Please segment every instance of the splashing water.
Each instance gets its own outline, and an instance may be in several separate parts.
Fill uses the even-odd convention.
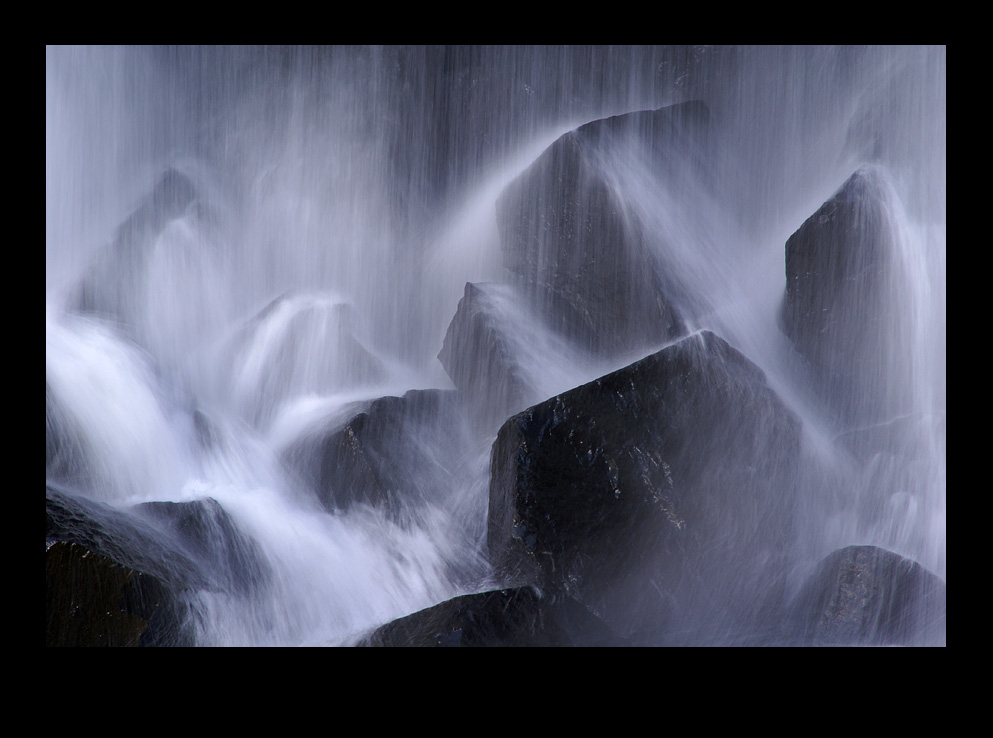
[[[50,483],[122,510],[142,501],[215,499],[260,551],[273,575],[250,598],[216,590],[196,594],[199,642],[210,645],[344,645],[374,626],[454,596],[494,584],[485,553],[489,449],[496,427],[444,449],[421,447],[398,464],[435,460],[406,479],[422,500],[397,514],[364,505],[337,511],[319,503],[293,459],[320,435],[339,429],[381,397],[453,385],[436,358],[467,282],[494,283],[488,308],[518,330],[507,345],[538,394],[547,398],[647,354],[599,356],[548,332],[546,317],[519,299],[502,258],[495,204],[505,188],[563,133],[599,118],[702,98],[712,111],[712,136],[669,150],[666,177],[651,168],[637,146],[619,149],[595,164],[681,298],[686,331],[714,330],[764,370],[774,388],[803,420],[809,467],[799,509],[798,565],[855,542],[895,549],[945,578],[945,48],[478,47],[412,48],[48,48],[46,56],[46,365]],[[880,174],[897,260],[885,310],[899,336],[888,360],[911,404],[874,427],[898,428],[878,450],[839,451],[841,429],[795,373],[791,350],[776,318],[784,294],[784,243],[853,172],[866,164]]]

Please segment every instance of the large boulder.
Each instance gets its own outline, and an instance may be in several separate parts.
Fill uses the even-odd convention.
[[[769,591],[791,538],[801,424],[769,387],[762,371],[715,334],[704,332],[688,337],[629,366],[532,407],[505,422],[492,448],[488,548],[496,570],[509,581],[528,581],[578,598],[620,633],[659,643],[664,630],[723,628],[729,623],[745,623],[760,607],[758,592]]]
[[[162,538],[157,530],[126,512],[48,486],[46,490],[46,616],[48,645],[108,645],[179,646],[194,645],[196,612],[192,602],[193,592],[212,586],[195,560],[178,545]]]
[[[588,123],[560,137],[523,174],[508,186],[496,204],[505,266],[520,280],[531,302],[566,336],[602,355],[662,343],[685,331],[673,293],[676,287],[639,222],[618,191],[603,163],[634,156],[652,177],[675,178],[698,148],[691,143],[706,131],[710,113],[701,102],[690,102],[654,110],[630,113]]]
[[[895,553],[873,546],[851,546],[836,551],[824,558],[806,580],[791,604],[790,623],[792,637],[804,645],[880,645],[933,646],[946,645],[946,586],[944,581],[918,564]]]
[[[786,289],[780,315],[780,325],[793,344],[821,397],[846,425],[886,420],[908,411],[911,364],[909,315],[903,315],[898,303],[901,280],[899,257],[885,180],[877,169],[866,167],[858,170],[786,242]]]
[[[502,293],[509,289],[503,285],[466,283],[464,295],[449,326],[438,358],[458,390],[474,405],[474,416],[479,426],[487,427],[495,421],[499,423],[511,414],[527,406],[526,398],[530,398],[534,391],[530,376],[521,365],[519,357],[520,348],[517,344],[518,327],[513,325],[497,303]]]
[[[217,501],[211,498],[180,502],[156,501],[137,504],[132,510],[157,525],[163,536],[168,536],[186,551],[202,571],[206,572],[214,587],[240,595],[249,596],[261,587],[269,574],[268,565],[255,542],[240,531],[230,516]]]
[[[359,645],[379,647],[553,647],[576,646],[627,646],[628,642],[612,633],[608,627],[581,604],[569,598],[544,597],[532,588],[525,587],[490,591],[460,596],[384,625],[365,637]]]
[[[438,358],[454,383],[469,413],[472,427],[478,434],[491,437],[509,416],[564,389],[580,383],[575,377],[575,367],[584,365],[577,350],[549,327],[539,315],[529,309],[519,290],[512,285],[493,283],[467,283],[463,297],[449,326]]]
[[[123,601],[119,612],[111,607],[116,635],[91,644],[100,645],[108,639],[117,645],[126,635],[138,633],[137,645],[195,645],[198,615],[198,592],[219,592],[234,597],[253,597],[265,584],[270,571],[262,554],[213,498],[180,502],[149,502],[118,509],[49,485],[46,490],[46,540],[47,546],[46,585],[50,594],[49,627],[53,642],[66,645],[97,637],[106,624],[99,608],[113,599]]]
[[[401,397],[389,396],[378,399],[339,428],[323,438],[316,449],[320,465],[317,482],[319,499],[328,510],[342,510],[359,503],[381,508],[393,514],[402,514],[425,504],[444,504],[463,458],[466,434],[460,403],[455,392],[448,390],[410,390]]]
[[[46,647],[121,647],[145,645],[142,641],[149,629],[149,624],[168,596],[166,589],[156,578],[121,565],[74,543],[56,542],[46,548]]]

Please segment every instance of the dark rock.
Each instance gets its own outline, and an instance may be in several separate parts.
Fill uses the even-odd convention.
[[[893,228],[889,217],[886,190],[881,174],[871,167],[858,170],[786,242],[786,292],[780,316],[781,327],[803,359],[815,385],[838,417],[845,422],[867,422],[885,420],[908,410],[907,378],[911,363],[907,334],[910,316],[901,315],[896,300],[900,276]]]
[[[492,436],[509,416],[553,394],[563,387],[574,386],[577,382],[560,380],[557,375],[565,367],[574,367],[580,362],[577,352],[544,324],[540,317],[529,310],[520,292],[510,285],[491,283],[467,283],[464,295],[450,324],[438,358],[451,378],[470,414],[474,429],[481,435]]]
[[[216,448],[219,444],[220,440],[218,431],[208,415],[202,410],[198,408],[193,410],[192,417],[196,436],[201,448],[206,449],[211,449]]]
[[[215,500],[209,499],[178,503],[168,502],[150,502],[119,509],[47,485],[46,494],[46,539],[48,543],[74,543],[90,554],[104,558],[115,565],[156,581],[157,604],[141,637],[141,645],[194,645],[198,618],[197,594],[203,591],[222,592],[238,597],[250,597],[266,585],[269,569],[254,542],[239,531],[230,517]],[[50,617],[70,618],[71,613],[64,612]]]
[[[319,455],[321,465],[318,492],[321,502],[330,510],[345,509],[356,503],[364,503],[399,513],[426,502],[440,503],[449,489],[449,483],[461,461],[460,451],[467,436],[456,392],[447,390],[411,390],[402,397],[382,397],[330,435],[321,443]]]
[[[169,586],[179,589],[205,588],[210,584],[189,554],[162,536],[159,530],[143,519],[104,504],[63,491],[52,485],[46,485],[46,540],[53,542],[72,542],[128,568],[150,574]]]
[[[793,635],[804,645],[869,645],[944,646],[946,639],[946,583],[915,562],[875,546],[851,546],[834,552],[821,561],[792,601],[790,620]]]
[[[505,321],[502,313],[493,307],[491,291],[503,288],[497,285],[467,283],[463,297],[448,328],[439,359],[457,388],[468,398],[474,400],[475,414],[481,424],[489,424],[495,419],[505,420],[513,410],[525,408],[524,398],[531,394],[530,381],[519,365],[513,342],[514,329]]]
[[[766,575],[780,566],[791,535],[801,424],[767,385],[763,372],[716,335],[705,331],[682,340],[623,369],[541,403],[511,418],[501,429],[492,450],[488,548],[496,570],[509,581],[528,581],[578,598],[624,636],[639,631],[646,640],[658,639],[660,628],[702,628],[747,620],[767,584]]]
[[[191,593],[210,585],[196,564],[183,550],[161,540],[157,531],[130,515],[93,501],[71,495],[49,486],[46,491],[47,516],[46,529],[46,586],[48,601],[46,615],[49,645],[107,645],[186,646],[195,644],[195,623],[197,614],[191,600]]]
[[[113,647],[145,645],[142,641],[149,629],[149,623],[168,596],[167,590],[156,578],[131,569],[73,543],[57,542],[46,549],[46,647],[83,647],[98,646]]]
[[[209,572],[214,585],[241,595],[249,595],[263,585],[269,573],[265,559],[254,542],[239,531],[230,517],[216,500],[208,498],[185,502],[154,501],[136,505],[133,510],[157,523],[164,534],[170,535],[185,548],[203,571]]]
[[[568,598],[541,597],[533,588],[505,589],[460,596],[382,626],[367,637],[360,645],[382,647],[551,647],[574,646],[625,646],[631,644],[612,633],[608,627],[580,603]]]
[[[555,318],[560,333],[601,355],[661,343],[685,331],[674,299],[676,287],[646,241],[642,227],[632,218],[599,163],[612,158],[615,148],[636,145],[646,153],[638,158],[657,174],[672,176],[686,164],[687,141],[706,130],[710,114],[703,103],[691,102],[651,111],[645,111],[594,121],[560,137],[500,196],[497,206],[505,266],[521,279],[529,297],[542,314]]]

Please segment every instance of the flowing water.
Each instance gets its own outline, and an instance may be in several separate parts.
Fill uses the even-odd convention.
[[[429,475],[431,492],[400,518],[363,505],[333,512],[321,507],[290,460],[316,433],[339,426],[378,397],[453,385],[436,357],[467,282],[493,283],[493,309],[520,330],[510,347],[545,397],[566,390],[644,354],[600,357],[558,339],[515,301],[501,256],[496,199],[558,136],[590,120],[699,98],[710,106],[714,130],[706,146],[672,153],[686,162],[680,177],[658,178],[635,146],[597,164],[685,297],[688,330],[713,329],[764,370],[775,389],[803,420],[807,468],[798,516],[797,571],[839,546],[869,542],[908,556],[945,579],[945,48],[512,47],[258,48],[51,47],[46,52],[46,377],[50,424],[74,440],[69,460],[49,472],[49,481],[120,510],[143,501],[215,499],[257,546],[271,572],[268,585],[248,598],[214,590],[198,594],[199,642],[209,645],[341,645],[381,623],[462,593],[494,585],[484,551],[491,428],[451,448],[427,449],[446,473]],[[794,372],[790,348],[776,321],[785,288],[784,243],[857,168],[868,165],[880,175],[898,259],[886,307],[894,338],[890,366],[909,402],[879,427],[899,427],[900,452],[841,452],[842,429]],[[166,176],[153,208],[146,199]]]

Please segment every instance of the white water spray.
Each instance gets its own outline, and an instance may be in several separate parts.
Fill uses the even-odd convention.
[[[71,452],[49,477],[72,476],[75,493],[125,509],[136,501],[214,498],[261,550],[273,573],[266,588],[248,599],[215,592],[198,595],[201,642],[208,644],[307,645],[348,643],[369,628],[458,594],[492,584],[482,548],[488,481],[486,438],[460,448],[437,499],[412,518],[397,519],[364,506],[337,514],[324,509],[287,466],[287,454],[315,433],[339,427],[378,397],[451,385],[436,357],[466,282],[505,282],[494,206],[504,187],[562,133],[593,119],[702,97],[713,111],[715,130],[710,150],[673,152],[707,165],[689,178],[659,182],[636,152],[600,163],[604,175],[689,299],[688,330],[713,329],[754,361],[803,420],[812,456],[835,476],[818,478],[801,504],[802,561],[814,560],[840,546],[866,542],[897,550],[945,578],[945,330],[944,49],[584,49],[568,49],[269,49],[49,48],[46,75],[46,374],[51,418]],[[882,450],[860,468],[834,445],[835,429],[790,372],[789,348],[774,318],[784,291],[783,244],[856,167],[878,166],[889,185],[901,274],[894,305],[911,328],[908,379],[915,389],[909,457]],[[636,357],[592,360],[580,347],[554,341],[504,284],[493,290],[493,309],[521,328],[512,349],[542,392],[559,393]],[[196,193],[162,218],[124,260],[113,248],[119,229],[170,169],[179,172]],[[79,313],[80,284],[100,309]]]

